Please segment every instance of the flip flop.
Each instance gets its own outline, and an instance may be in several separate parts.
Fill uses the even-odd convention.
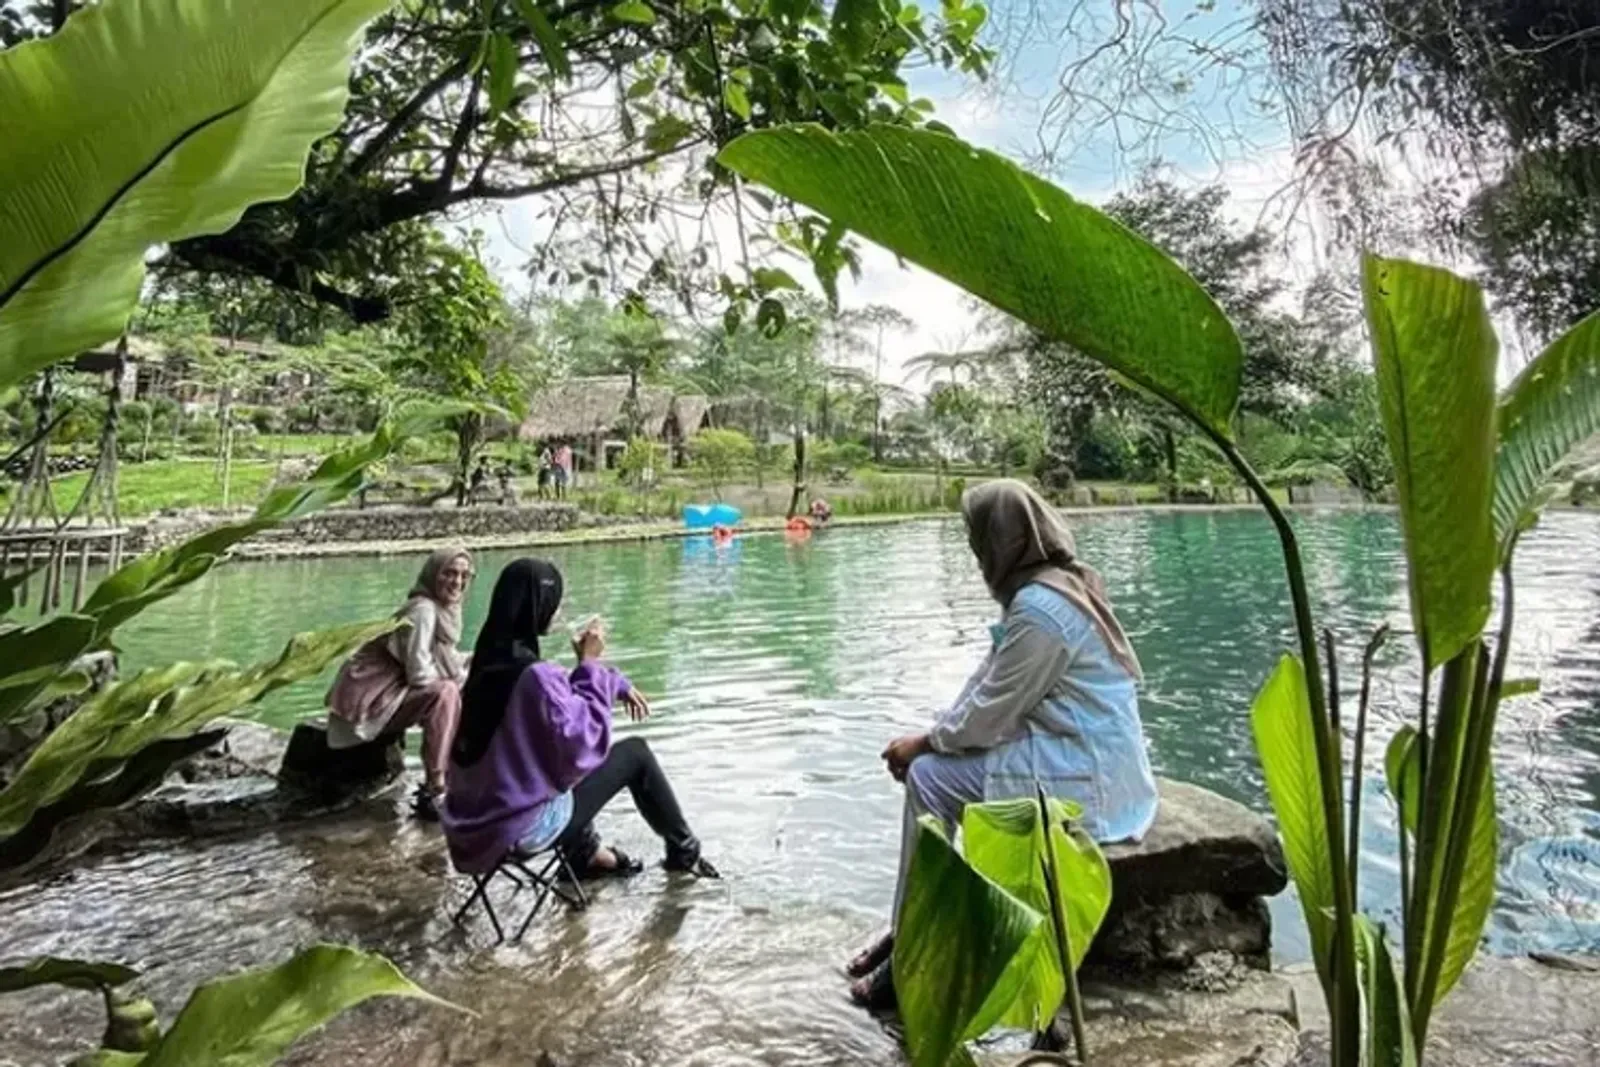
[[[894,940],[892,933],[885,933],[878,940],[851,959],[846,968],[846,974],[852,979],[859,979],[868,976],[890,957],[892,953]]]

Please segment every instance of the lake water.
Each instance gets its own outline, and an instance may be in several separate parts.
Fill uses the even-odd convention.
[[[845,1003],[837,965],[882,919],[891,893],[900,799],[876,755],[887,738],[920,727],[952,696],[984,651],[994,614],[956,521],[833,530],[804,544],[754,536],[720,549],[703,540],[576,547],[545,552],[566,572],[569,620],[595,611],[609,619],[614,661],[657,701],[655,718],[633,729],[651,739],[725,882],[675,886],[655,870],[627,886],[609,886],[585,917],[540,919],[525,945],[487,950],[449,931],[434,831],[391,820],[381,826],[285,832],[247,841],[153,849],[107,859],[66,883],[5,893],[6,953],[111,954],[145,963],[168,1010],[193,982],[225,970],[274,959],[316,938],[352,939],[389,953],[440,992],[485,1013],[475,1025],[413,1007],[381,1006],[335,1026],[298,1063],[526,1063],[546,1048],[563,1064],[828,1064],[891,1062],[892,1042]],[[1600,928],[1600,518],[1554,514],[1519,549],[1515,674],[1540,676],[1542,692],[1503,707],[1495,750],[1502,828],[1500,893],[1489,937],[1496,952],[1596,948]],[[1077,520],[1080,553],[1101,569],[1148,672],[1142,712],[1157,768],[1266,810],[1246,715],[1251,695],[1293,637],[1277,542],[1261,514],[1228,512],[1114,513]],[[209,655],[245,661],[274,655],[290,632],[383,615],[398,605],[418,559],[320,559],[230,566],[141,618],[118,636],[130,667]],[[1353,691],[1361,644],[1377,623],[1408,628],[1397,523],[1388,513],[1343,511],[1298,517],[1320,621],[1339,634],[1346,691]],[[1392,919],[1397,891],[1392,811],[1375,778],[1366,784],[1363,906]],[[1401,634],[1380,661],[1373,696],[1379,745],[1410,710],[1416,681],[1410,639]],[[36,1002],[30,1049],[61,1049],[61,1019],[93,1019],[93,1010],[62,994]],[[319,711],[326,679],[276,693],[259,714],[280,725]],[[623,801],[601,828],[635,854],[655,855],[649,834]],[[1275,901],[1278,955],[1292,960],[1306,952],[1293,902]],[[470,634],[483,615],[494,573],[513,553],[486,554],[467,611]]]

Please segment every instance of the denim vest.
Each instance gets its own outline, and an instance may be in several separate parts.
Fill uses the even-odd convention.
[[[1094,621],[1059,593],[1041,584],[1029,584],[1014,596],[1000,627],[1020,616],[1059,636],[1072,653],[1069,665],[1026,721],[1026,733],[984,753],[984,799],[1005,799],[1034,796],[1036,780],[1051,797],[1075,801],[1083,807],[1082,827],[1099,842],[1138,840],[1155,818],[1158,797],[1140,721],[1136,682],[1112,656]]]

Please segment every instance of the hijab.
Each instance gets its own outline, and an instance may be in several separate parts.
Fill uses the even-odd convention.
[[[439,589],[442,572],[457,560],[465,559],[471,569],[472,556],[463,546],[451,545],[434,550],[426,559],[398,615],[407,617],[424,601],[431,602],[435,612],[434,659],[446,676],[453,679],[461,676],[462,657],[458,648],[462,632],[462,599],[448,604]]]
[[[1059,513],[1024,482],[1002,478],[975,486],[963,495],[961,504],[972,550],[991,593],[1005,607],[1026,584],[1039,583],[1059,593],[1090,618],[1102,636],[1113,658],[1137,680],[1142,680],[1142,671],[1134,650],[1110,604],[1101,575],[1077,559],[1073,537]]]
[[[514,688],[526,669],[541,659],[539,638],[549,627],[562,599],[563,581],[560,572],[549,562],[523,557],[504,567],[496,582],[486,618],[478,636],[468,677],[463,690],[462,717],[452,751],[453,762],[468,767],[482,758],[503,718]]]

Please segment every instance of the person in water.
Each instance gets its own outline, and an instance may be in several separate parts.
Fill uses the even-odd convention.
[[[1143,677],[1137,655],[1112,608],[1101,577],[1077,558],[1073,539],[1060,514],[1024,483],[999,479],[972,488],[961,499],[968,540],[989,591],[1003,609],[990,652],[949,710],[940,715],[930,730],[897,738],[881,753],[890,773],[905,786],[905,807],[895,911],[898,917],[919,817],[934,814],[953,836],[966,803],[1035,796],[1036,782],[1050,796],[1080,804],[1084,829],[1100,843],[1142,838],[1155,817],[1158,799],[1139,716],[1137,686]],[[853,999],[867,1006],[888,1007],[894,999],[890,961],[893,932],[850,962]]]
[[[464,690],[462,720],[453,751],[449,794],[443,810],[444,829],[454,865],[465,873],[490,871],[514,847],[533,853],[556,843],[580,878],[634,875],[644,866],[615,847],[603,847],[592,823],[599,811],[624,788],[630,791],[639,813],[666,845],[664,868],[710,878],[720,877],[685,820],[672,787],[647,742],[638,736],[612,742],[612,711],[619,703],[637,720],[649,715],[649,703],[620,672],[601,661],[606,641],[597,626],[584,629],[572,643],[579,664],[571,670],[542,658],[540,641],[556,619],[563,592],[561,572],[547,562],[524,558],[507,565],[497,580]]]
[[[428,557],[397,616],[409,625],[364,644],[342,667],[326,698],[329,712],[328,744],[333,749],[349,748],[416,725],[422,725],[425,781],[415,797],[414,814],[425,821],[436,821],[438,801],[444,797],[449,775],[449,761],[462,705],[461,685],[467,674],[469,658],[457,648],[462,629],[462,603],[474,573],[471,554],[457,545],[434,550]]]

